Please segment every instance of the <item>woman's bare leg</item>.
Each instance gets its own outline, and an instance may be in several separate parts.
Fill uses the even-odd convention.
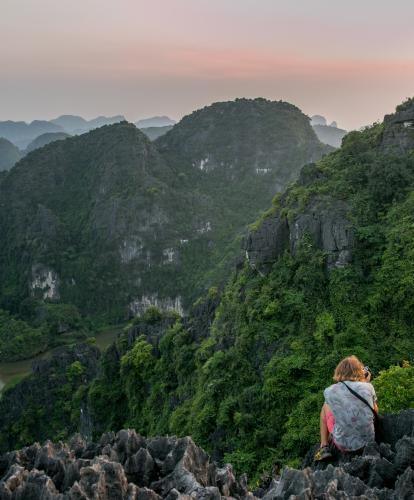
[[[324,404],[321,409],[320,418],[320,429],[321,443],[321,447],[326,446],[328,445],[329,441],[329,433],[326,422],[325,413],[325,412],[330,411],[331,411],[329,405],[325,403]]]

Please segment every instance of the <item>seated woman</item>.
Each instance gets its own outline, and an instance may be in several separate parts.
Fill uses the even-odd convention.
[[[315,456],[316,461],[326,460],[332,457],[329,447],[331,441],[341,452],[355,452],[361,449],[369,442],[375,440],[375,436],[373,412],[367,405],[351,392],[349,388],[361,396],[374,410],[378,412],[377,400],[374,388],[370,382],[371,375],[358,358],[353,355],[342,360],[336,368],[333,377],[336,383],[325,389],[324,393],[325,401],[321,411],[320,418],[321,445]]]

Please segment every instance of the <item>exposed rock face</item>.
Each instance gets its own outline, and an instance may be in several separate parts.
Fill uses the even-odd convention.
[[[156,500],[162,498],[174,499],[197,498],[209,499],[230,498],[254,498],[247,490],[244,478],[237,482],[230,464],[220,469],[210,461],[210,457],[189,438],[162,437],[146,439],[136,434],[134,430],[121,430],[115,435],[111,433],[104,434],[98,443],[87,445],[79,436],[75,436],[68,445],[47,443],[43,446],[36,444],[15,452],[7,453],[0,457],[0,500],[18,499],[83,500],[95,499],[126,500]]]
[[[55,300],[59,300],[60,296],[59,291],[59,279],[56,272],[54,270],[44,266],[40,264],[32,265],[32,279],[30,284],[33,295],[41,294],[41,298],[46,299]]]
[[[245,476],[237,480],[230,464],[219,469],[202,449],[196,446],[190,437],[181,438],[169,437],[144,438],[132,430],[122,430],[117,433],[104,433],[98,443],[86,443],[80,435],[75,435],[68,444],[54,444],[49,441],[42,446],[37,443],[29,447],[0,456],[0,500],[29,499],[71,500],[114,499],[126,500],[189,499],[216,499],[223,498],[252,499],[256,498],[248,490]],[[388,500],[414,499],[414,410],[408,410],[396,415],[385,416],[384,432],[387,442],[379,445],[371,443],[366,446],[362,454],[357,456],[339,455],[330,463],[313,464],[313,449],[305,459],[303,470],[285,469],[280,479],[274,479],[267,491],[259,490],[255,494],[267,500],[319,499]]]
[[[133,125],[124,122],[100,128],[86,134],[51,143],[30,153],[0,182],[0,233],[7,235],[0,246],[0,295],[13,296],[16,303],[23,300],[35,290],[37,297],[75,304],[83,314],[102,314],[116,322],[130,314],[139,315],[152,305],[182,313],[211,286],[224,281],[232,268],[232,261],[239,251],[235,241],[248,223],[267,207],[276,191],[281,191],[297,177],[302,166],[310,161],[316,161],[332,149],[318,140],[306,116],[297,108],[287,103],[255,99],[242,99],[232,102],[216,103],[185,118],[170,131],[153,143]],[[86,122],[78,117],[65,116],[53,121],[53,127],[75,126]],[[50,271],[40,272],[30,280],[32,267],[40,263]]]
[[[129,310],[132,316],[140,316],[147,310],[151,307],[156,307],[163,311],[174,311],[181,316],[184,314],[184,311],[181,297],[169,298],[165,298],[161,299],[156,295],[143,295],[141,298],[133,300],[129,305]]]
[[[384,116],[384,131],[382,145],[384,150],[388,152],[395,152],[399,154],[403,154],[414,148],[414,99],[411,99],[397,107],[396,113]]]
[[[321,463],[316,466],[313,462],[313,454],[315,450],[311,450],[305,460],[304,464],[306,468],[302,470],[297,470],[286,468],[278,482],[274,481],[264,497],[267,500],[274,499],[287,500],[292,498],[339,499],[364,499],[391,500],[410,499],[414,498],[414,410],[408,410],[396,415],[389,415],[385,417],[384,426],[384,432],[387,442],[379,445],[372,443],[366,446],[361,456],[338,455],[331,464]]]
[[[250,233],[246,242],[246,256],[251,266],[260,269],[264,269],[273,262],[288,248],[294,255],[302,238],[309,236],[317,248],[323,250],[327,255],[326,260],[328,269],[341,267],[351,260],[354,238],[353,231],[347,215],[348,207],[346,203],[338,200],[333,204],[329,198],[324,199],[316,199],[309,203],[305,210],[291,220],[278,212],[266,218],[258,229]]]

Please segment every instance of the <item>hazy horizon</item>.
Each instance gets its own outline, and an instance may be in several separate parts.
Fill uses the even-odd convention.
[[[341,5],[325,0],[291,2],[270,0],[172,0],[168,3],[156,0],[149,4],[140,0],[124,0],[115,3],[108,0],[2,0],[0,28],[2,34],[0,94],[0,120],[16,120],[51,119],[63,114],[80,115],[88,119],[101,115],[124,115],[130,122],[157,115],[168,115],[175,120],[210,103],[242,97],[260,97],[291,102],[308,115],[320,114],[346,129],[358,128],[381,119],[407,97],[414,95],[414,31],[411,26],[414,15],[414,3],[404,0],[392,2],[367,0],[362,4],[354,0]]]

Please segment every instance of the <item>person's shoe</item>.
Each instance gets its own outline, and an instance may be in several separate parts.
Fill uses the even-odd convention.
[[[317,461],[325,461],[329,460],[333,457],[331,452],[330,451],[329,446],[322,446],[317,451],[314,456],[314,460]]]

